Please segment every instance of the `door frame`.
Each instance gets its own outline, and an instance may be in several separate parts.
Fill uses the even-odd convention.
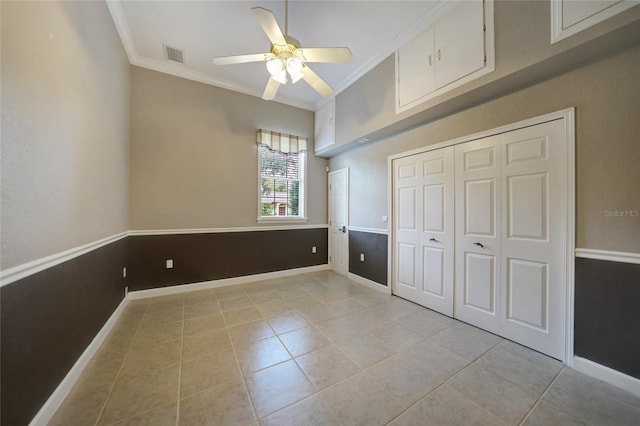
[[[567,227],[565,237],[566,246],[565,257],[565,271],[566,289],[564,297],[564,340],[565,346],[563,363],[569,367],[573,367],[574,349],[574,307],[575,267],[575,211],[576,207],[575,182],[575,106],[565,109],[509,124],[492,129],[443,142],[388,156],[387,161],[387,206],[390,216],[389,221],[393,223],[395,212],[393,206],[393,161],[405,157],[500,134],[552,121],[563,120],[564,124],[565,140],[567,152],[564,177],[568,196],[566,218]],[[393,279],[393,252],[395,237],[395,231],[392,225],[389,230],[388,247],[388,281],[392,294],[395,286]]]
[[[345,247],[344,248],[346,255],[346,269],[344,276],[349,275],[349,232],[350,231],[349,224],[349,197],[350,175],[349,168],[347,167],[331,171],[327,174],[328,214],[327,223],[328,221],[328,255],[329,257],[328,262],[330,270],[336,272],[331,268],[332,264],[333,254],[331,213],[332,209],[331,182],[331,176],[340,173],[345,173],[346,182],[345,183],[345,191],[346,217]]]

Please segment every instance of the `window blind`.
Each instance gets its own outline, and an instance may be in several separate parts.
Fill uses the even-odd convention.
[[[267,130],[261,129],[257,133],[257,144],[266,146],[271,150],[280,152],[285,154],[302,152],[303,151],[307,151],[307,138],[301,136],[291,135]]]

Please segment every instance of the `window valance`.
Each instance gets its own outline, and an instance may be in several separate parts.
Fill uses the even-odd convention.
[[[260,129],[257,133],[257,144],[266,146],[273,151],[278,151],[286,154],[291,153],[297,153],[303,151],[307,151],[307,138],[305,137],[290,135],[272,131]]]

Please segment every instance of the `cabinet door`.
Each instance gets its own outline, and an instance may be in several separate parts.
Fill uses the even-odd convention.
[[[484,9],[482,0],[471,0],[460,2],[440,20],[435,25],[435,50],[436,64],[435,83],[437,88],[442,87],[478,70],[484,67],[485,52],[484,47]]]
[[[335,137],[334,100],[331,101],[319,109],[315,113],[315,124],[314,141],[315,147],[314,151],[317,153],[335,144]]]
[[[398,106],[402,107],[419,98],[435,90],[435,76],[434,72],[435,58],[433,54],[434,50],[434,33],[433,28],[421,34],[405,45],[398,50],[397,68],[398,84]]]

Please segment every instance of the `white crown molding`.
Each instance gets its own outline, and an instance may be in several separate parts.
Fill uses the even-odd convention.
[[[288,230],[317,229],[325,229],[329,226],[325,224],[320,224],[318,225],[278,225],[270,226],[248,227],[211,228],[172,229],[146,230],[133,230],[129,231],[129,236],[167,235],[186,234],[219,233],[246,232],[265,231]]]
[[[594,249],[576,248],[575,251],[575,256],[579,258],[585,258],[597,260],[601,260],[619,262],[636,264],[640,264],[640,253],[620,252]]]
[[[581,357],[577,356],[574,356],[573,361],[573,369],[577,371],[606,382],[629,392],[636,396],[640,397],[640,379],[627,375],[618,371]]]
[[[54,391],[40,409],[28,425],[47,425],[82,373],[110,332],[128,303],[128,299],[125,297],[101,329],[75,363]]]
[[[224,80],[215,78],[206,73],[189,69],[177,63],[172,63],[168,61],[161,61],[136,55],[133,60],[130,60],[131,64],[137,66],[182,78],[221,88],[256,97],[261,98],[262,94],[262,90],[259,91],[251,87],[234,83]],[[314,111],[314,105],[310,103],[287,97],[280,96],[275,102],[311,111]]]
[[[388,235],[389,233],[388,229],[374,228],[361,227],[353,226],[349,226],[349,231],[353,231],[371,233]]]
[[[434,2],[434,6],[430,9],[419,19],[396,36],[395,40],[389,42],[389,44],[380,48],[375,56],[352,72],[342,83],[335,87],[332,96],[328,98],[323,98],[315,103],[315,110],[316,110],[327,104],[339,94],[378,65],[389,56],[395,52],[397,48],[430,26],[441,16],[455,5],[455,2],[445,1],[440,2]]]
[[[249,86],[237,84],[224,80],[215,78],[206,73],[189,69],[179,64],[168,61],[161,61],[141,56],[137,52],[120,0],[107,0],[106,2],[128,58],[131,65],[137,66],[159,72],[183,78],[205,84],[261,98],[262,96],[262,91]],[[275,102],[311,111],[315,110],[314,104],[296,99],[280,96]]]
[[[238,285],[259,281],[287,277],[295,275],[324,271],[330,269],[328,264],[324,264],[314,266],[297,268],[265,273],[214,280],[202,282],[149,289],[129,292],[127,297],[131,300],[142,299],[153,297],[177,294],[194,291],[210,289],[227,286]]]
[[[156,60],[138,55],[120,0],[106,0],[107,5],[128,57],[130,64],[152,70],[206,84],[261,98],[263,90],[257,90],[252,87],[235,83],[225,80],[215,78],[208,74],[203,72],[191,70],[178,64]],[[348,77],[335,87],[332,95],[328,98],[321,99],[314,104],[289,97],[280,96],[275,102],[311,111],[315,111],[327,103],[395,52],[399,43],[406,41],[431,25],[436,19],[453,6],[453,2],[434,2],[434,6],[430,9],[418,20],[397,36],[395,40],[390,40],[388,45],[381,47],[376,55],[352,72]]]
[[[118,234],[60,252],[0,271],[0,287],[10,284],[21,279],[75,258],[126,237],[129,233],[123,232]]]

